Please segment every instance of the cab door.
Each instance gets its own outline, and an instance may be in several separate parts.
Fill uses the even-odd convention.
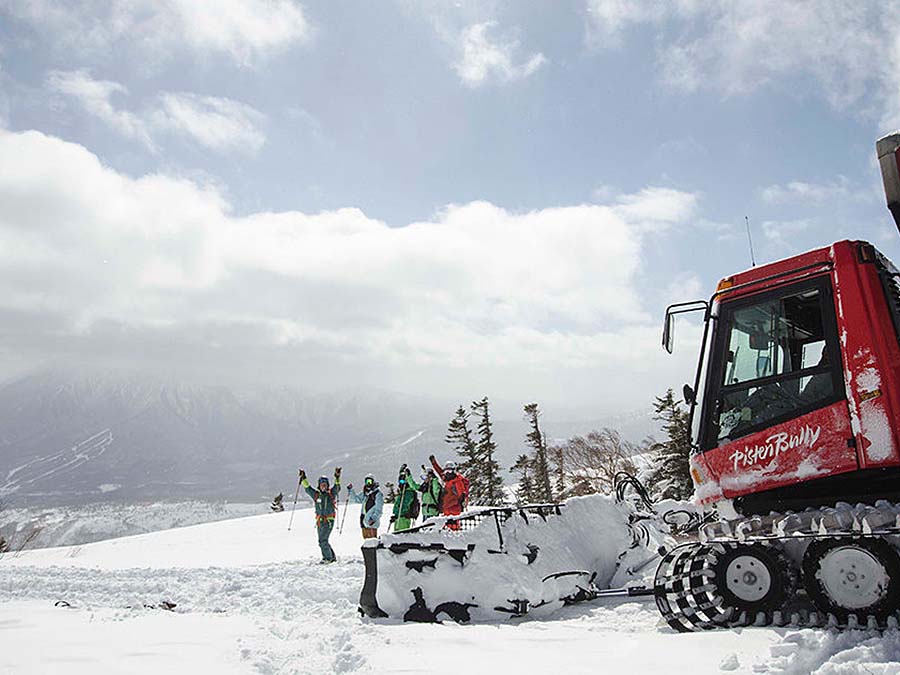
[[[700,445],[703,463],[727,499],[787,485],[856,470],[859,462],[853,445],[849,411],[845,396],[831,282],[826,275],[722,303],[709,378]]]

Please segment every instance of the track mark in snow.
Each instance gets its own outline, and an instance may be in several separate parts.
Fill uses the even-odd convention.
[[[168,600],[177,604],[179,612],[233,612],[274,615],[289,619],[326,610],[355,611],[363,575],[361,558],[327,566],[311,565],[305,562],[262,565],[244,568],[166,568],[107,570],[73,567],[50,567],[0,566],[0,600],[27,599],[64,600],[76,606],[128,607]]]
[[[37,599],[52,603],[63,599],[77,609],[114,608],[121,620],[150,611],[144,605],[157,605],[164,600],[176,603],[175,613],[215,613],[247,615],[259,628],[257,634],[244,637],[237,646],[241,660],[256,671],[264,674],[309,672],[314,668],[323,672],[354,673],[371,671],[364,653],[377,647],[370,628],[360,624],[356,608],[364,571],[361,558],[352,558],[327,566],[305,561],[236,568],[162,568],[107,570],[73,567],[0,566],[0,602],[17,599]]]

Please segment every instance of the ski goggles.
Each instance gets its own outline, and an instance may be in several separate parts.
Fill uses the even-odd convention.
[[[369,486],[374,485],[374,481],[375,482],[373,478],[366,478],[364,482],[365,485]]]

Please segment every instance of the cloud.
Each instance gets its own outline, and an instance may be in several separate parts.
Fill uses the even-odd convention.
[[[242,65],[251,65],[291,46],[309,41],[312,30],[301,5],[291,0],[216,0],[214,6],[193,0],[115,0],[98,4],[89,0],[73,0],[63,3],[46,0],[2,0],[0,10],[32,25],[40,33],[52,32],[60,46],[104,59],[113,52],[113,47],[122,45],[156,59],[166,59],[175,51],[186,50],[198,55],[221,54]]]
[[[849,3],[838,0],[762,0],[750,3],[715,0],[708,2],[685,0],[661,3],[653,0],[586,0],[587,25],[595,43],[619,45],[629,27],[648,24],[657,31],[658,59],[662,80],[675,91],[688,92],[711,88],[727,95],[742,95],[779,80],[811,76],[817,84],[816,93],[822,93],[835,108],[846,108],[873,94],[879,110],[873,113],[883,125],[900,124],[900,40],[895,29],[900,21],[900,7],[894,3],[861,2]]]
[[[127,95],[127,88],[119,83],[103,80],[95,80],[84,70],[66,72],[60,71],[51,71],[47,77],[47,85],[52,90],[73,97],[89,113],[105,122],[119,133],[127,137],[140,142],[151,149],[155,148],[144,120],[132,113],[114,106],[111,100],[114,94]]]
[[[248,105],[227,98],[204,96],[188,93],[166,93],[161,96],[162,111],[156,114],[157,123],[162,127],[176,130],[192,138],[206,147],[216,150],[241,149],[251,152],[256,152],[264,145],[265,135],[259,128],[265,120],[264,115]]]
[[[598,46],[614,47],[620,45],[623,32],[632,25],[647,22],[660,21],[667,12],[666,3],[662,3],[655,0],[586,0],[589,39]]]
[[[798,181],[792,181],[782,185],[778,184],[770,185],[761,191],[760,196],[766,203],[775,204],[798,201],[806,204],[811,203],[818,203],[837,198],[845,198],[849,195],[848,180],[842,176],[836,182],[821,184]]]
[[[502,41],[492,38],[489,34],[496,26],[496,22],[484,22],[468,26],[459,34],[457,46],[458,58],[454,67],[463,83],[471,87],[479,87],[490,81],[506,83],[524,79],[536,72],[547,61],[542,53],[537,53],[516,64],[516,55],[520,48],[518,41]]]
[[[78,348],[96,358],[158,358],[185,370],[211,358],[219,370],[273,368],[293,378],[302,372],[305,381],[332,381],[335,371],[345,367],[356,373],[394,368],[423,391],[431,387],[471,389],[477,378],[503,371],[497,388],[509,394],[537,372],[546,384],[570,395],[577,381],[590,396],[598,396],[597,378],[602,376],[616,405],[649,397],[635,378],[656,378],[673,366],[660,362],[657,319],[649,314],[639,281],[645,234],[663,223],[672,226],[690,215],[695,197],[669,189],[651,188],[608,205],[580,205],[514,213],[485,201],[448,206],[428,220],[392,227],[351,207],[312,214],[292,211],[234,215],[228,201],[213,187],[157,174],[133,178],[108,168],[83,147],[32,131],[19,133],[0,131],[0,314],[35,326],[27,332],[0,330],[0,348],[21,354],[65,355]]]
[[[0,128],[6,128],[9,124],[10,104],[10,100],[6,90],[8,85],[8,77],[4,70],[2,62],[0,62]],[[0,49],[0,56],[3,55],[2,49]]]
[[[768,242],[778,247],[785,248],[790,252],[796,251],[796,244],[789,241],[792,238],[796,238],[813,226],[813,222],[808,219],[797,219],[799,220],[781,221],[764,221],[761,226],[764,236]]]
[[[615,208],[616,212],[632,222],[638,222],[643,227],[653,231],[658,231],[678,222],[683,222],[687,220],[694,214],[698,198],[696,194],[685,192],[670,188],[656,187],[648,187],[634,194],[618,196]]]
[[[113,95],[125,96],[128,92],[125,86],[116,82],[94,79],[86,70],[72,71],[51,71],[46,79],[49,89],[73,97],[85,111],[103,121],[123,136],[140,142],[152,151],[158,149],[154,137],[162,133],[175,133],[185,136],[210,149],[222,152],[235,150],[252,154],[258,152],[266,140],[261,127],[265,122],[265,116],[250,106],[227,98],[204,96],[188,93],[163,93],[149,106],[137,113],[115,106]]]

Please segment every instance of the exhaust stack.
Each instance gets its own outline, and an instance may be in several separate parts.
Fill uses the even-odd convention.
[[[896,225],[900,228],[900,131],[885,136],[876,142],[876,150],[880,166],[888,208],[893,216]]]

